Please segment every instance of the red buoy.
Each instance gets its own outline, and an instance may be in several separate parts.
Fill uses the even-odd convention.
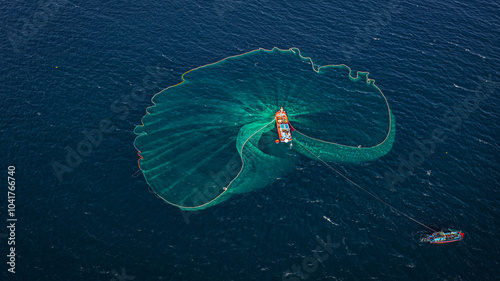
[[[275,142],[277,145],[279,143],[279,139],[276,139]]]

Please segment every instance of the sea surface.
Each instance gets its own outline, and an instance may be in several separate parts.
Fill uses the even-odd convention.
[[[500,3],[492,0],[370,1],[93,1],[44,0],[4,2],[0,7],[0,77],[1,153],[0,240],[1,280],[356,280],[498,280],[500,272],[500,165],[499,129],[500,51]],[[236,196],[219,205],[199,212],[183,212],[155,197],[138,171],[133,129],[139,125],[152,96],[162,89],[180,82],[184,71],[259,48],[276,48],[298,48],[318,64],[345,64],[357,71],[367,71],[387,97],[397,123],[394,147],[387,155],[371,162],[353,164],[335,163],[331,165],[363,187],[433,229],[455,228],[466,232],[462,242],[433,246],[421,240],[431,231],[368,196],[319,162],[305,157],[291,174],[260,190]],[[7,168],[15,165],[15,273],[8,272],[9,247]]]

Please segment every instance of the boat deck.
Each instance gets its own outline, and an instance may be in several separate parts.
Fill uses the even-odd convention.
[[[279,141],[287,143],[292,141],[291,129],[286,112],[281,107],[280,111],[276,112],[275,116],[278,133],[279,137]]]

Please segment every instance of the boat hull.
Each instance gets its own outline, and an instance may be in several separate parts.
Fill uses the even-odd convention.
[[[433,233],[432,235],[428,235],[428,239],[431,244],[443,244],[455,242],[460,241],[464,238],[464,233],[460,231],[454,231],[452,232],[448,232],[443,236],[440,235],[439,232]]]

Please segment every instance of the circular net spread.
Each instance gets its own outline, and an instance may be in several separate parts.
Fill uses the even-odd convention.
[[[244,193],[271,185],[274,181],[292,171],[301,157],[318,158],[327,162],[356,162],[373,160],[384,155],[391,149],[395,135],[395,121],[385,97],[366,72],[360,72],[354,77],[346,65],[330,65],[317,67],[310,58],[302,56],[297,48],[285,50],[275,48],[271,50],[260,49],[232,57],[188,71],[182,76],[183,82],[165,89],[153,97],[154,106],[148,108],[141,125],[135,128],[136,137],[135,144],[140,156],[139,164],[147,182],[155,193],[168,203],[185,210],[200,210],[217,204],[228,199],[233,195]],[[294,129],[292,142],[275,144],[277,134],[275,114],[280,108],[284,108]]]

